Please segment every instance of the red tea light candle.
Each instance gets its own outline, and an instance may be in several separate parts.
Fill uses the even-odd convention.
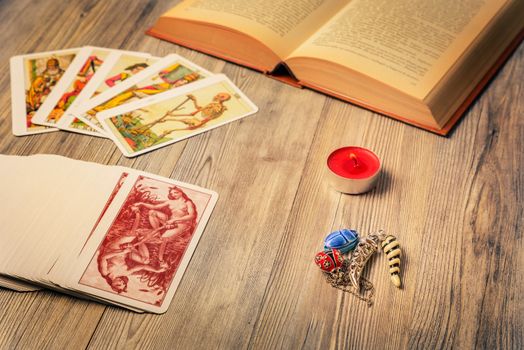
[[[341,148],[334,151],[329,155],[327,161],[329,181],[332,187],[338,191],[343,193],[354,194],[358,194],[366,192],[372,189],[378,180],[381,168],[381,163],[376,154],[366,148],[350,146]]]

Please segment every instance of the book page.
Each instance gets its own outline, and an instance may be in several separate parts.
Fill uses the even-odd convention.
[[[442,0],[438,2],[423,2],[411,0],[398,0],[394,2],[383,0],[353,0],[331,20],[293,53],[289,57],[313,57],[334,62],[350,68],[407,93],[422,100],[450,68],[481,31],[503,6],[505,1],[471,0],[458,1],[452,0]]]
[[[304,41],[348,3],[349,0],[274,0],[270,2],[255,0],[185,0],[162,17],[174,17],[185,20],[197,21],[214,24],[234,29],[253,37],[272,49],[279,57],[286,57],[290,52]]]

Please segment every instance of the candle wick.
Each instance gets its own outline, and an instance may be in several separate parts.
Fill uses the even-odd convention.
[[[359,164],[357,157],[354,153],[350,153],[349,156],[349,157],[353,162],[353,166],[358,168]]]

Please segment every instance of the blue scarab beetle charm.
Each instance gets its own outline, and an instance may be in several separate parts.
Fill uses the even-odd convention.
[[[354,230],[348,229],[342,229],[331,233],[325,238],[324,243],[324,249],[338,249],[341,253],[345,254],[354,249],[358,243],[358,232]]]

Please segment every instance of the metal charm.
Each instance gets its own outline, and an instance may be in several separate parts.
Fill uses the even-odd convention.
[[[380,239],[378,234],[370,234],[359,242],[351,258],[348,271],[350,278],[351,282],[354,286],[358,288],[361,275],[366,263],[372,255],[379,247]]]

